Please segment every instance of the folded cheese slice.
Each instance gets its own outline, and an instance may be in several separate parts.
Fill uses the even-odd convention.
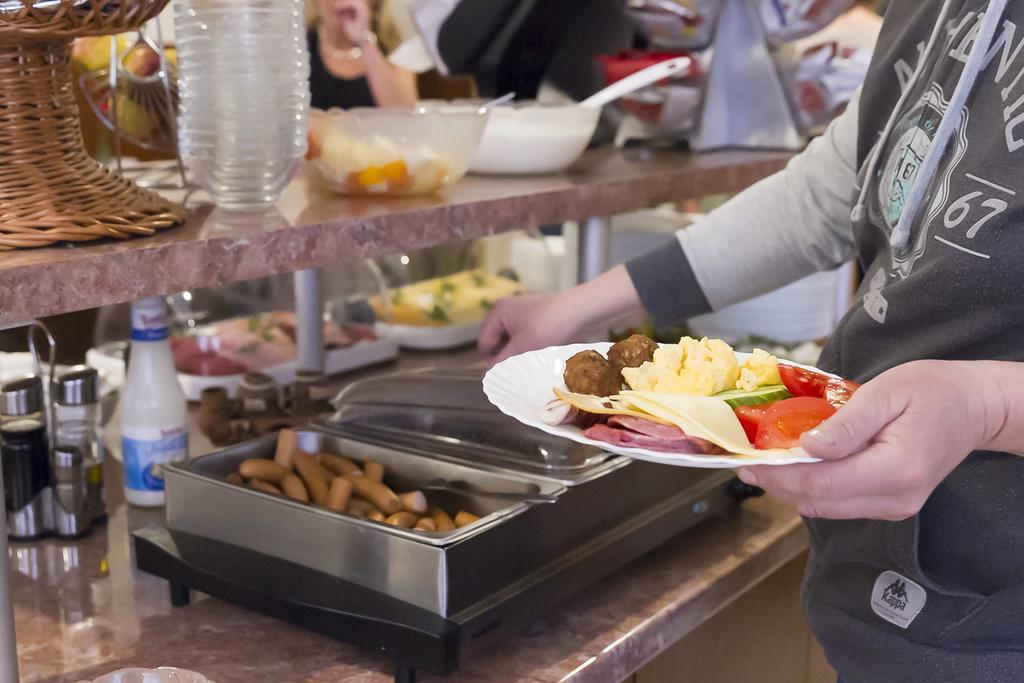
[[[723,401],[714,397],[658,392],[647,392],[625,391],[619,397],[624,403],[638,411],[668,422],[678,427],[688,435],[706,440],[736,455],[761,458],[782,457],[792,457],[799,454],[787,449],[756,449],[749,441],[743,428],[731,407]]]
[[[673,423],[664,419],[633,408],[618,396],[606,397],[601,397],[564,391],[554,386],[553,391],[556,397],[578,410],[588,413],[602,415],[614,415],[631,416],[646,419],[666,425],[672,425]]]

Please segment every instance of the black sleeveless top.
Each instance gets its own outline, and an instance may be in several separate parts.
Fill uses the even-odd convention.
[[[338,107],[346,109],[357,107],[376,107],[369,84],[365,76],[351,79],[337,77],[331,74],[321,58],[318,46],[319,37],[316,31],[310,31],[307,36],[310,59],[310,83],[312,107],[323,109]]]

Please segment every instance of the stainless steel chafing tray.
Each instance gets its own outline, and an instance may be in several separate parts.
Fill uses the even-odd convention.
[[[273,458],[277,438],[272,435],[165,468],[167,528],[237,545],[316,569],[445,616],[453,607],[452,583],[467,587],[474,582],[458,577],[458,572],[471,570],[470,563],[453,562],[452,556],[471,552],[476,538],[496,525],[507,523],[531,508],[528,504],[487,497],[432,491],[426,492],[429,500],[452,512],[462,508],[482,518],[477,523],[446,533],[420,533],[338,513],[326,508],[278,497],[226,482],[223,477],[248,458]],[[558,495],[566,490],[556,482],[472,468],[457,463],[426,458],[377,445],[334,436],[318,431],[299,431],[299,447],[306,451],[342,454],[358,461],[373,460],[385,465],[388,482],[399,492],[410,490],[433,479],[462,480],[482,490]],[[494,571],[483,557],[479,563],[481,571]]]
[[[199,590],[352,643],[389,654],[400,673],[419,667],[443,675],[457,668],[461,653],[478,647],[704,519],[729,513],[748,492],[726,471],[667,467],[623,458],[547,436],[498,413],[482,395],[478,370],[402,372],[354,383],[335,401],[338,412],[300,434],[300,447],[385,463],[389,485],[408,489],[434,478],[461,479],[486,490],[536,492],[557,495],[555,504],[513,504],[470,496],[441,500],[451,512],[461,507],[483,518],[475,524],[447,534],[421,534],[357,519],[230,484],[222,479],[246,457],[272,457],[275,437],[264,438],[166,469],[168,528],[134,532],[138,568],[169,580],[174,605],[186,604],[190,590]]]

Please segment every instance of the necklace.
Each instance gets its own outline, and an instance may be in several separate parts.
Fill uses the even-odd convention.
[[[375,33],[369,30],[364,31],[361,37],[358,45],[345,49],[340,49],[332,46],[326,38],[322,29],[318,29],[318,34],[320,49],[325,52],[329,59],[343,61],[353,61],[362,58],[363,51],[360,45],[366,43],[377,44],[377,37]]]

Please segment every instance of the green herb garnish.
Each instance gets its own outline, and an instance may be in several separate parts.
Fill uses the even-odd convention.
[[[435,305],[428,315],[433,320],[444,323],[450,322],[450,319],[446,311],[440,305]]]

